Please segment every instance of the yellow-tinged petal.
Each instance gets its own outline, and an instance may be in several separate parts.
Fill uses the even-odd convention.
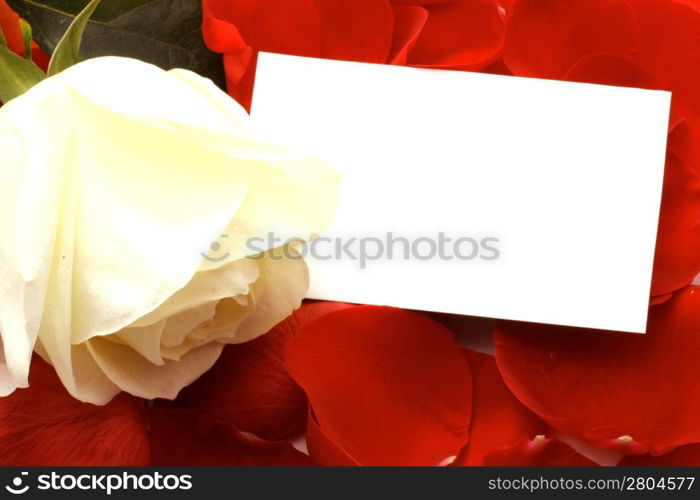
[[[224,342],[247,340],[261,334],[298,307],[308,284],[304,262],[243,259],[277,244],[261,241],[251,250],[251,238],[277,237],[308,239],[328,226],[335,210],[339,176],[321,160],[271,144],[250,127],[246,111],[209,81],[185,70],[165,71],[137,60],[109,57],[87,60],[45,80],[0,109],[0,327],[3,349],[0,361],[0,394],[26,384],[33,347],[53,364],[66,388],[79,399],[102,404],[121,389],[146,397],[170,397],[213,364]],[[213,241],[220,241],[217,255],[207,254]]]
[[[285,256],[284,252],[291,252],[287,249],[277,248],[268,252],[261,262],[263,269],[264,289],[258,300],[252,315],[242,322],[234,337],[225,342],[230,343],[240,343],[249,341],[265,333],[300,306],[308,288],[309,275],[307,266],[303,259],[296,256],[292,258]]]
[[[154,365],[127,346],[117,344],[100,337],[96,337],[86,342],[87,348],[97,364],[108,378],[121,389],[139,397],[147,399],[161,398],[174,399],[182,388],[190,384],[213,365],[220,355],[223,344],[216,342],[210,342],[185,354],[179,361],[166,360],[162,366]]]

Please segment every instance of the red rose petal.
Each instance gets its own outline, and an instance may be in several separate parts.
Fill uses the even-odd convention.
[[[515,75],[557,79],[562,77],[571,66],[583,57],[591,54],[633,55],[641,44],[639,28],[634,13],[625,0],[517,0],[508,21],[507,34],[504,50],[504,58],[507,65]]]
[[[307,401],[304,392],[287,373],[284,366],[284,355],[286,344],[301,327],[330,312],[353,306],[334,302],[312,302],[304,305],[266,334],[246,343],[226,346],[220,358],[214,366],[194,383],[183,390],[178,399],[178,404],[192,409],[198,414],[210,416],[267,440],[289,439],[302,433],[306,425]]]
[[[619,86],[652,89],[661,89],[665,85],[658,77],[642,68],[630,59],[604,54],[596,54],[582,57],[566,73],[563,78],[564,80]]]
[[[689,6],[698,11],[700,11],[700,0],[675,0],[675,1]]]
[[[339,445],[326,436],[320,428],[313,413],[309,413],[306,437],[307,447],[313,461],[316,465],[333,466],[359,466],[360,464],[351,457],[346,454]]]
[[[490,452],[484,459],[484,466],[597,466],[595,462],[580,454],[569,445],[557,439],[546,439],[541,436],[531,440],[524,439],[515,446],[509,449]]]
[[[500,55],[505,36],[505,19],[497,0],[453,0],[429,6],[429,17],[413,49],[409,53],[408,64],[420,66],[467,69],[481,69],[497,59]]]
[[[428,19],[428,10],[419,6],[411,6],[397,5],[393,7],[394,13],[394,33],[392,47],[388,62],[394,64],[403,65],[407,64],[408,52],[413,47]]]
[[[700,118],[685,116],[673,128],[669,135],[668,148],[690,167],[694,169],[697,174],[700,175]]]
[[[256,68],[257,64],[257,53],[246,54],[224,54],[223,58],[226,77],[227,89],[228,94],[247,110],[250,111],[251,107]]]
[[[117,396],[106,406],[96,406],[75,400],[64,388],[52,367],[36,356],[32,362],[30,376],[30,388],[18,390],[6,397],[0,398],[0,465],[7,466],[138,466],[149,465],[149,446],[146,434],[146,415],[142,400],[123,393]]]
[[[391,6],[386,0],[365,0],[361,2],[354,0],[314,0],[318,16],[320,20],[321,36],[321,56],[326,58],[365,62],[386,62],[392,45],[393,13]]]
[[[210,50],[216,52],[234,54],[240,54],[251,48],[240,32],[233,20],[236,18],[226,14],[227,13],[220,8],[224,5],[219,1],[213,0],[203,0],[203,24],[202,28],[205,41]],[[227,20],[221,17],[231,17],[231,20]]]
[[[35,64],[45,72],[47,71],[48,65],[50,61],[50,57],[42,50],[36,42],[32,41],[32,59]]]
[[[505,64],[502,57],[483,69],[482,72],[486,73],[497,74],[501,75],[514,76],[513,75],[509,68]]]
[[[187,410],[176,410],[160,408],[153,408],[151,412],[150,434],[152,453],[152,465],[157,466],[299,466],[312,465],[308,456],[298,451],[288,441],[278,442],[265,441],[240,431],[231,425],[204,417],[197,418],[193,413]]]
[[[24,46],[23,39],[19,23],[19,17],[7,4],[5,0],[0,0],[0,27],[7,41],[8,48],[17,54],[24,55]]]
[[[505,10],[508,15],[510,15],[517,0],[499,0],[501,7]]]
[[[301,329],[287,345],[287,371],[306,391],[321,432],[357,463],[364,465],[437,465],[454,457],[467,442],[472,397],[471,376],[468,364],[451,333],[441,325],[420,314],[387,307],[361,306],[330,313]]]
[[[445,3],[453,0],[390,0],[393,5],[407,5],[426,6],[441,3]]]
[[[697,9],[676,1],[666,0],[627,0],[633,8],[641,27],[641,49],[638,56],[642,66],[665,79],[669,90],[673,91],[674,107],[680,107],[695,116],[700,115],[700,13]]]
[[[644,335],[588,330],[535,324],[501,323],[495,329],[496,361],[506,383],[518,399],[560,432],[601,447],[615,449],[625,454],[662,454],[680,445],[700,441],[700,386],[697,382],[700,365],[700,287],[692,286],[677,293],[668,301],[650,309],[648,333]]]
[[[666,293],[668,294],[657,295],[650,297],[649,305],[652,306],[654,305],[658,305],[663,303],[670,299],[673,295],[672,293]]]
[[[321,49],[321,35],[318,15],[313,0],[278,0],[274,2],[267,0],[203,0],[203,34],[206,44],[211,50],[224,54],[224,66],[229,94],[248,110],[250,109],[257,56],[258,50],[298,55],[319,56]]]
[[[213,24],[204,23],[204,36],[214,49],[229,52],[233,48],[223,46],[225,41],[234,42],[238,36],[249,46],[257,50],[298,55],[320,55],[321,39],[321,32],[315,4],[313,0],[277,0],[273,2],[266,0],[203,0],[204,17],[211,22],[212,17],[220,22]]]
[[[469,362],[474,382],[473,412],[470,427],[470,442],[457,459],[454,465],[483,465],[484,457],[492,451],[511,448],[524,439],[533,439],[538,435],[547,433],[548,425],[528,409],[514,397],[503,381],[492,356],[465,349],[463,351]]]
[[[700,175],[670,152],[667,158],[654,265],[654,269],[651,292],[653,296],[667,294],[688,285],[700,271]]]
[[[617,464],[620,466],[692,466],[696,467],[700,466],[700,444],[696,443],[679,447],[663,455],[659,456],[642,455],[625,457]]]

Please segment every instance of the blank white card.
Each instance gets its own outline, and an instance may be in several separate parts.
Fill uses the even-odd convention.
[[[644,333],[645,328],[663,176],[670,96],[667,92],[471,73],[324,60],[260,53],[251,115],[257,125],[280,142],[319,155],[344,174],[337,217],[323,237],[305,250],[311,275],[310,297],[314,298],[526,321]]]

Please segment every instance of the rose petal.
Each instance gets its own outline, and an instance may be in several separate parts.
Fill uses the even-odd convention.
[[[45,72],[47,71],[48,65],[50,61],[50,56],[44,52],[36,42],[32,41],[32,59],[35,64]]]
[[[700,11],[700,0],[673,0],[675,1],[683,4],[689,6],[697,11]]]
[[[250,285],[260,278],[261,270],[257,262],[252,259],[240,259],[217,269],[197,273],[184,287],[176,292],[155,309],[130,324],[129,328],[137,328],[146,327],[168,319],[176,315],[181,315],[227,298],[250,294]],[[76,338],[75,341],[83,342],[88,338]]]
[[[250,342],[227,346],[219,360],[212,368],[193,384],[185,389],[178,399],[178,405],[193,409],[197,413],[230,423],[243,431],[252,433],[264,439],[272,440],[289,439],[301,433],[306,425],[307,399],[303,391],[286,372],[284,365],[284,353],[287,343],[301,327],[332,311],[351,306],[347,304],[331,302],[312,302],[304,305],[264,335]]]
[[[627,0],[633,8],[641,29],[641,46],[638,57],[642,66],[664,78],[668,85],[667,89],[673,91],[674,107],[684,108],[694,116],[700,115],[700,44],[697,37],[700,32],[700,12],[695,8],[675,1],[663,0]]]
[[[522,402],[560,432],[600,447],[615,449],[625,454],[664,453],[679,445],[700,441],[700,386],[696,383],[700,358],[700,287],[691,286],[681,291],[663,304],[651,307],[647,335],[640,335],[533,324],[500,323],[495,330],[496,360],[507,385]]]
[[[470,442],[455,461],[454,465],[484,465],[484,457],[493,451],[511,448],[525,438],[532,439],[548,431],[548,426],[514,397],[503,381],[497,367],[493,356],[466,349],[462,349],[471,367],[474,384],[473,413],[470,428]]]
[[[385,0],[364,0],[360,3],[356,0],[314,0],[320,24],[321,34],[321,56],[326,58],[365,62],[386,62],[392,45],[393,13],[390,4]]]
[[[24,55],[24,44],[19,22],[20,18],[7,4],[5,0],[0,0],[0,29],[4,35],[9,49],[14,52],[20,55]]]
[[[111,399],[122,390],[109,379],[95,361],[86,344],[70,346],[71,357],[74,367],[73,374],[76,394],[82,395],[84,401],[99,405],[107,404]],[[50,363],[50,358],[40,341],[35,346],[35,352],[43,359]]]
[[[129,347],[97,336],[86,343],[89,351],[96,363],[108,378],[122,390],[146,399],[161,398],[174,399],[183,387],[190,384],[211,367],[217,360],[223,348],[223,344],[216,342],[211,342],[190,351],[178,361],[166,360],[163,365],[155,365]]]
[[[508,15],[512,12],[514,4],[515,4],[517,0],[499,0],[499,3],[504,10],[505,10]]]
[[[203,22],[202,29],[205,42],[209,49],[215,52],[226,53],[232,55],[239,55],[248,54],[248,58],[243,64],[239,70],[232,72],[237,78],[233,81],[238,81],[243,73],[252,53],[252,49],[248,44],[234,22],[235,17],[226,14],[222,9],[226,4],[222,2],[211,0],[202,0],[203,18]],[[231,16],[231,20],[224,19]]]
[[[502,57],[501,57],[483,69],[482,72],[487,73],[503,75],[509,76],[513,76],[513,75],[509,68],[505,64]]]
[[[44,352],[71,393],[78,398],[102,404],[108,395],[92,390],[79,390],[72,358],[72,345],[120,331],[154,310],[190,282],[197,273],[220,267],[250,254],[249,239],[273,233],[289,238],[299,228],[302,240],[323,230],[312,227],[326,215],[329,223],[336,204],[324,183],[323,162],[286,151],[253,135],[246,112],[209,80],[184,70],[165,71],[134,59],[106,57],[87,60],[49,79],[0,108],[0,148],[10,168],[0,169],[0,257],[3,263],[0,273],[0,326],[6,364],[18,387],[25,385],[31,351],[38,336]],[[271,298],[293,288],[297,295],[275,305],[266,318],[260,310],[241,330],[239,339],[250,339],[290,313],[305,291],[303,262],[291,264],[285,272],[274,272],[282,263],[270,264],[268,273],[282,278],[268,282],[259,303],[269,306]],[[122,375],[111,369],[111,381],[122,380],[139,395],[172,397],[181,387],[168,386],[167,380],[151,380],[152,369],[129,372],[129,366]],[[206,348],[181,376],[171,380],[189,383],[214,362],[213,348]],[[204,259],[202,253],[222,231],[232,235],[225,259]],[[92,346],[102,365],[111,364],[103,348]],[[162,394],[150,394],[154,387],[168,388]],[[49,118],[59,115],[72,118],[56,122]],[[288,283],[292,276],[303,278],[299,283]],[[329,202],[334,205],[328,214],[323,207]],[[172,372],[158,372],[165,378]]]
[[[232,97],[249,112],[251,108],[253,91],[257,61],[257,53],[253,54],[249,54],[244,58],[246,62],[241,62],[241,57],[235,54],[224,54],[224,67],[226,75],[228,93]],[[240,76],[237,75],[240,71]]]
[[[655,296],[670,293],[690,283],[700,270],[700,175],[689,167],[673,154],[668,152],[655,254],[654,269],[651,294]]]
[[[203,25],[205,38],[215,51],[230,52],[242,49],[242,42],[256,50],[297,55],[319,55],[321,46],[321,30],[314,0],[277,0],[273,2],[266,0],[203,0],[204,19],[208,22]]]
[[[205,41],[211,50],[224,54],[224,66],[229,94],[248,110],[250,109],[258,50],[271,52],[310,56],[319,56],[321,49],[321,35],[319,19],[313,0],[282,0],[274,2],[267,0],[203,0],[203,24],[202,29]]]
[[[617,464],[621,466],[692,466],[696,467],[700,466],[700,444],[696,443],[682,446],[675,449],[661,456],[642,455],[625,457]]]
[[[340,445],[331,440],[320,428],[316,419],[310,410],[307,420],[307,429],[306,438],[308,450],[311,450],[311,459],[316,465],[331,466],[357,466],[362,465],[344,452]]]
[[[664,87],[664,83],[655,75],[647,71],[631,60],[626,58],[605,54],[597,54],[581,57],[565,74],[563,79],[571,81],[640,88],[653,89],[660,89]]]
[[[419,6],[413,6],[393,5],[394,17],[394,33],[391,54],[388,59],[390,63],[394,64],[403,65],[407,64],[408,53],[415,44],[420,34],[428,19],[428,10]]]
[[[625,0],[518,0],[515,4],[508,25],[504,53],[505,62],[515,75],[559,79],[574,63],[585,56],[595,54],[632,55],[640,44],[640,34],[634,13]]]
[[[439,464],[449,457],[454,457],[467,442],[472,392],[469,366],[450,332],[439,324],[420,314],[386,307],[362,306],[333,312],[302,328],[287,346],[286,366],[289,373],[305,390],[321,431],[357,463],[364,465],[400,465]]]
[[[453,0],[390,0],[393,5],[404,5],[425,6],[448,2]]]
[[[483,465],[488,466],[596,466],[597,464],[579,453],[569,445],[557,439],[545,439],[542,435],[533,440],[523,439],[515,446],[509,449],[494,451],[486,455]]]
[[[234,337],[226,340],[231,343],[243,343],[258,337],[268,331],[298,308],[308,288],[308,269],[304,260],[300,258],[290,258],[282,257],[281,252],[273,250],[261,263],[264,287],[258,300],[254,311],[240,326],[237,330]]]
[[[16,388],[16,383],[9,370],[5,361],[4,348],[0,337],[0,397],[4,397],[13,392]]]
[[[142,400],[122,393],[105,406],[100,407],[77,401],[63,388],[53,368],[40,359],[34,358],[30,378],[30,388],[16,391],[9,396],[0,399],[0,465],[7,466],[140,466],[149,465],[149,446],[146,433],[146,416]]]
[[[408,63],[412,65],[435,67],[445,67],[465,69],[481,69],[499,57],[505,36],[505,24],[504,17],[496,0],[453,0],[429,6],[428,19],[415,45],[409,53]]]
[[[672,293],[666,293],[668,294],[657,295],[650,297],[649,305],[652,306],[654,305],[658,305],[663,303],[670,299],[673,295]]]
[[[232,425],[204,417],[197,418],[192,411],[153,408],[150,413],[150,432],[152,465],[157,466],[300,466],[311,465],[309,457],[295,449],[289,441],[276,442],[264,441],[252,435],[241,432]]]
[[[690,167],[700,176],[700,118],[692,117],[685,115],[670,132],[669,137],[668,148]]]

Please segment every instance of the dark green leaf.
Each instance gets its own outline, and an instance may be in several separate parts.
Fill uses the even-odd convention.
[[[210,78],[220,86],[224,87],[224,76],[221,56],[210,52],[204,44],[201,32],[201,0],[103,0],[88,23],[84,32],[80,54],[81,59],[109,55],[114,55],[137,58],[157,65],[165,69],[177,67],[188,69]],[[9,4],[32,25],[35,39],[46,53],[52,54],[58,42],[75,16],[88,2],[84,0],[8,0]]]
[[[48,68],[48,75],[51,76],[60,72],[79,62],[81,58],[79,54],[84,30],[91,16],[102,0],[91,0],[81,12],[75,17],[62,37],[59,41],[52,55]]]
[[[12,52],[4,45],[0,43],[0,102],[7,102],[12,99],[25,92],[45,78],[46,76],[33,62],[22,57]]]

